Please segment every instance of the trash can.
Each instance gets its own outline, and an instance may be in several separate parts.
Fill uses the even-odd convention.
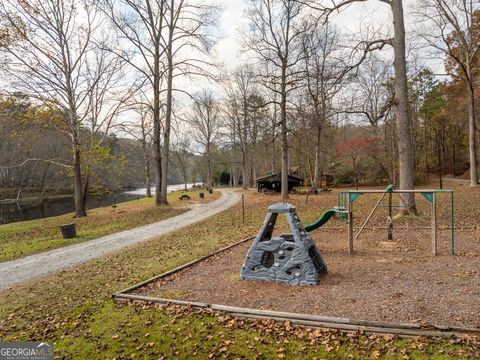
[[[200,193],[199,194],[200,198],[203,199],[204,199],[204,193],[202,192]]]
[[[76,236],[76,228],[75,224],[64,224],[66,225],[61,225],[60,228],[63,238],[66,239],[75,238]]]
[[[213,189],[208,189],[209,194],[212,194],[213,193]]]

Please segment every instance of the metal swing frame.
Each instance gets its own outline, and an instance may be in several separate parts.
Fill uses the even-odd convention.
[[[397,190],[391,185],[385,190],[364,190],[360,191],[356,190],[343,191],[338,194],[338,203],[337,212],[342,220],[347,223],[348,231],[348,254],[351,255],[354,249],[354,242],[359,236],[366,226],[375,212],[378,208],[387,194],[389,195],[389,216],[391,221],[392,207],[402,207],[402,205],[392,205],[392,194],[399,194],[400,199],[404,202],[401,195],[408,193],[421,194],[431,205],[431,227],[432,253],[434,256],[438,255],[437,232],[437,194],[445,193],[450,194],[451,222],[451,255],[455,255],[455,234],[454,195],[454,190]],[[353,217],[353,203],[360,197],[366,194],[383,194],[380,198],[357,233],[354,238]],[[391,229],[391,222],[389,225],[389,232]]]

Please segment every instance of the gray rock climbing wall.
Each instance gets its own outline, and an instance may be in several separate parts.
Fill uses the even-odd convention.
[[[295,207],[287,203],[278,203],[268,207],[268,213],[262,227],[249,250],[241,270],[240,276],[242,280],[260,280],[287,283],[293,285],[318,285],[319,274],[327,272],[327,268],[314,241],[306,231],[297,214]],[[278,237],[273,237],[273,231],[279,214],[285,214],[292,234],[282,234]]]

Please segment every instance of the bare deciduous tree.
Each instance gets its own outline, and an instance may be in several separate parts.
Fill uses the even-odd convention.
[[[249,148],[251,136],[251,117],[249,113],[250,109],[249,104],[249,97],[253,94],[255,83],[255,76],[250,66],[241,66],[230,76],[230,80],[226,86],[226,90],[227,98],[224,110],[227,125],[231,130],[231,140],[235,143],[234,147],[239,147],[241,159],[240,163],[242,174],[242,188],[247,190],[248,184],[248,179],[247,164]]]
[[[6,56],[3,68],[12,80],[12,86],[52,108],[62,115],[52,121],[60,133],[68,137],[71,144],[72,161],[67,166],[72,169],[73,177],[76,217],[86,216],[85,198],[82,175],[82,129],[92,127],[93,121],[88,127],[88,121],[92,121],[93,95],[102,84],[109,83],[108,77],[119,69],[101,57],[90,56],[95,48],[95,39],[100,23],[99,15],[89,1],[55,0],[38,1],[34,0],[17,1],[13,0],[1,1],[0,16],[3,23],[8,25],[8,36],[4,37],[0,50]],[[93,125],[98,130],[107,134],[110,120],[106,123],[100,122]]]
[[[332,110],[332,100],[338,93],[342,84],[343,78],[349,73],[344,70],[346,65],[342,59],[342,55],[340,50],[339,35],[336,29],[327,22],[321,28],[316,26],[310,31],[305,34],[303,41],[303,47],[305,55],[305,75],[306,91],[312,123],[315,129],[315,158],[313,166],[312,186],[312,190],[317,190],[320,181],[321,167],[322,135],[330,117],[335,113]]]
[[[153,123],[152,119],[151,106],[146,105],[140,101],[131,105],[131,106],[139,116],[135,121],[124,121],[121,125],[123,131],[139,141],[142,150],[144,167],[146,193],[147,197],[152,197],[151,190],[152,183],[151,178],[151,157],[153,141],[152,137],[153,129]]]
[[[350,102],[345,104],[347,113],[358,114],[365,118],[374,127],[378,127],[380,121],[384,119],[393,106],[392,90],[389,84],[391,77],[391,65],[373,54],[359,67],[358,74],[352,80],[352,87],[353,95],[349,96]]]
[[[187,93],[190,97],[190,92],[174,86],[174,80],[179,77],[189,77],[196,76],[207,77],[211,76],[209,69],[212,65],[202,56],[207,54],[214,42],[207,29],[214,26],[214,17],[218,9],[213,3],[208,4],[193,0],[167,0],[165,24],[167,28],[165,44],[166,70],[165,68],[166,83],[165,122],[163,127],[162,162],[162,202],[167,203],[167,181],[170,145],[170,137],[173,112],[173,92]]]
[[[153,124],[153,147],[155,170],[155,186],[156,196],[155,201],[157,205],[163,204],[162,195],[162,160],[161,137],[161,86],[164,68],[162,62],[166,50],[164,38],[166,29],[165,16],[167,9],[166,0],[149,0],[141,1],[119,0],[104,0],[99,3],[103,11],[113,24],[119,33],[119,39],[128,41],[131,46],[125,49],[111,49],[117,56],[127,62],[141,77],[140,85],[148,84],[153,96],[152,104]]]
[[[393,21],[394,37],[387,39],[380,39],[363,43],[364,51],[364,55],[357,64],[361,63],[370,51],[383,49],[385,45],[393,46],[394,54],[395,86],[395,93],[394,104],[396,108],[396,120],[398,143],[399,176],[400,180],[399,188],[403,190],[413,189],[415,177],[411,128],[411,121],[409,107],[409,100],[407,80],[407,70],[406,61],[405,30],[403,4],[403,0],[377,0],[380,2],[388,5],[391,11]],[[311,7],[319,10],[328,17],[335,11],[356,3],[362,3],[372,0],[343,0],[330,2],[330,6],[325,6],[320,2],[314,1],[306,1]],[[401,202],[405,207],[404,212],[417,213],[414,194],[403,194]]]
[[[189,138],[184,137],[178,139],[174,142],[172,147],[174,164],[175,163],[181,172],[184,183],[184,189],[187,190],[188,178],[188,174],[190,166],[190,160],[192,156],[191,146]]]
[[[298,88],[300,75],[304,72],[297,66],[302,62],[304,55],[301,44],[302,35],[310,28],[306,26],[307,16],[303,11],[305,7],[301,2],[292,0],[251,0],[248,15],[251,31],[245,34],[245,46],[257,56],[259,60],[268,66],[271,70],[267,75],[260,74],[262,84],[270,91],[278,94],[278,103],[280,110],[281,161],[282,176],[281,195],[283,199],[288,199],[288,183],[289,153],[287,118],[287,104],[289,94]]]
[[[474,64],[479,61],[480,51],[480,2],[476,0],[422,0],[418,2],[417,12],[420,18],[428,28],[422,34],[428,45],[447,56],[447,70],[451,75],[460,77],[465,83],[469,100],[468,105],[469,140],[470,176],[470,186],[478,186],[478,168],[476,135],[477,127],[477,120],[475,104],[475,77]]]
[[[346,113],[359,115],[361,119],[365,118],[369,123],[372,134],[379,142],[379,145],[383,145],[386,153],[390,153],[390,142],[395,140],[391,138],[387,141],[380,141],[384,134],[382,134],[382,125],[385,125],[393,107],[393,87],[391,75],[391,64],[373,54],[371,54],[358,69],[356,76],[351,78],[352,92],[348,94],[348,99],[344,103]],[[371,156],[376,162],[383,176],[390,179],[391,183],[395,183],[395,171],[391,171],[380,154],[372,152]]]
[[[207,161],[207,171],[206,186],[210,187],[213,185],[212,180],[212,151],[220,135],[221,122],[219,105],[213,94],[210,90],[202,90],[195,98],[191,117],[186,119],[187,123],[190,124],[193,131],[193,136],[196,142],[202,146],[204,155]]]
[[[88,103],[88,107],[89,115],[85,121],[88,132],[84,141],[84,150],[90,157],[87,161],[83,161],[82,167],[83,177],[83,202],[86,203],[90,180],[95,162],[95,154],[104,144],[108,138],[110,131],[120,124],[117,124],[117,119],[126,109],[125,104],[133,94],[132,90],[126,86],[124,79],[125,75],[123,71],[124,62],[120,59],[115,57],[106,49],[116,43],[105,36],[90,53],[86,61],[86,70],[88,75],[86,79],[89,88]]]
[[[121,34],[121,38],[127,39],[131,47],[120,51],[112,49],[117,55],[128,62],[142,77],[141,85],[147,84],[153,94],[152,108],[154,129],[153,133],[156,188],[156,205],[167,204],[167,186],[170,144],[171,127],[173,112],[173,91],[188,92],[175,87],[174,80],[180,76],[207,75],[208,62],[199,55],[208,52],[213,40],[207,35],[207,30],[212,24],[212,16],[218,10],[215,6],[189,0],[147,0],[143,1],[117,0],[104,0],[101,7]],[[163,106],[165,117],[161,116]]]

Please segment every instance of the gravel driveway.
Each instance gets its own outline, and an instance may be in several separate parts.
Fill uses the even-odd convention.
[[[159,222],[113,234],[93,240],[69,246],[11,261],[0,263],[0,291],[26,281],[66,269],[90,260],[119,250],[126,247],[173,231],[200,221],[230,208],[239,201],[239,194],[227,189],[218,189],[223,194],[220,198],[212,202],[195,206],[192,210],[185,213]]]

